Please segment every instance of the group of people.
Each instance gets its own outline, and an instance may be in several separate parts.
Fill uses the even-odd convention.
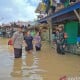
[[[9,44],[13,45],[14,49],[14,57],[17,58],[21,58],[22,56],[22,51],[23,43],[25,45],[25,49],[28,53],[32,53],[32,51],[35,47],[36,51],[40,51],[41,49],[41,38],[39,34],[39,31],[36,31],[36,33],[34,37],[32,35],[31,37],[31,32],[28,28],[25,33],[24,35],[23,32],[23,27],[21,26],[19,26],[17,31],[13,34],[13,37],[9,40],[8,44],[11,45]],[[11,44],[11,42],[12,42],[12,43]]]
[[[23,27],[21,26],[19,26],[17,31],[13,34],[13,37],[9,40],[8,44],[11,45],[13,45],[14,49],[14,57],[17,58],[21,58],[22,56],[22,52],[23,42],[25,46],[25,50],[29,53],[32,53],[33,49],[36,49],[36,51],[40,51],[41,49],[41,41],[40,32],[38,31],[37,30],[35,36],[33,36],[32,37],[31,32],[28,28],[25,33],[24,35],[23,32]],[[52,41],[53,39],[52,43],[53,41],[56,45],[56,49],[57,53],[64,55],[65,53],[66,41],[67,35],[64,31],[64,28],[61,26],[59,27],[58,28],[54,30],[53,34],[52,34],[53,36]]]
[[[64,55],[65,53],[65,49],[67,42],[66,43],[67,35],[64,31],[64,30],[63,26],[59,26],[58,28],[54,30],[52,36],[53,37],[52,40],[53,40],[52,43],[53,41],[56,45],[56,50],[58,54],[60,54]]]

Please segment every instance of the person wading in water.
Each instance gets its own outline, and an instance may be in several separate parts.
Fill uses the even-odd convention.
[[[17,58],[21,58],[22,56],[22,48],[24,37],[23,38],[22,26],[18,26],[18,30],[14,33],[12,38],[14,50],[14,57]]]
[[[33,38],[30,33],[30,30],[26,31],[26,33],[24,39],[25,45],[25,49],[28,53],[32,53],[33,47]]]

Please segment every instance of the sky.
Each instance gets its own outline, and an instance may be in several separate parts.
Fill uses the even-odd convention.
[[[16,21],[20,20],[18,21],[31,21],[35,19],[37,14],[35,13],[35,9],[36,9],[40,1],[41,0],[0,0],[0,23],[6,23]]]

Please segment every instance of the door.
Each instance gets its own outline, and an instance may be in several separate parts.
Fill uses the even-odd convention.
[[[68,22],[66,23],[64,28],[66,33],[67,33],[68,36],[67,41],[68,44],[76,44],[77,42],[78,29],[78,22],[72,21],[70,22]]]

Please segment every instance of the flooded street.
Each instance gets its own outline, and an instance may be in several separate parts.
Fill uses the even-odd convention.
[[[7,41],[9,40],[2,38],[4,39],[0,38],[0,80],[58,80],[62,77],[66,76],[67,78],[67,79],[68,80],[68,78],[74,77],[80,77],[80,56],[75,55],[67,53],[66,55],[61,55],[57,54],[55,50],[50,47],[48,43],[44,42],[43,43],[41,52],[35,52],[34,50],[33,54],[28,54],[24,51],[24,47],[23,50],[23,54],[22,59],[14,59],[13,55],[13,51],[12,48],[7,45]],[[79,78],[78,80],[80,80]]]

